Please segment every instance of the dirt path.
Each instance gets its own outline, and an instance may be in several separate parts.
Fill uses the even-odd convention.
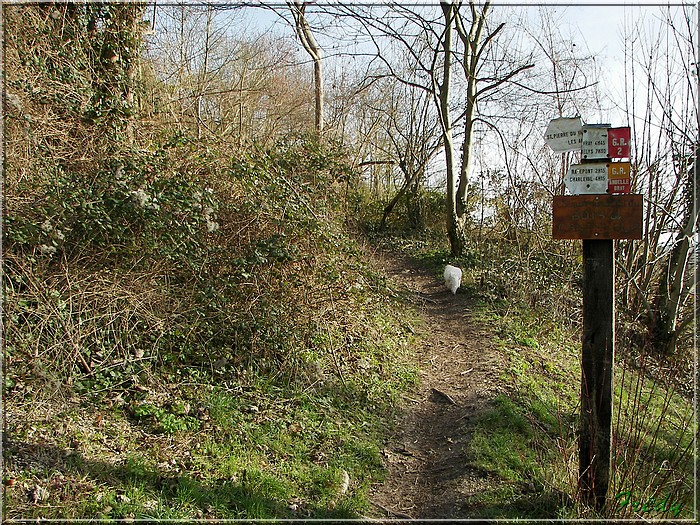
[[[405,397],[404,415],[383,452],[388,474],[385,483],[373,487],[371,496],[374,517],[407,518],[470,518],[469,498],[496,481],[471,466],[468,447],[477,415],[491,406],[491,402],[499,391],[499,376],[503,368],[503,359],[493,345],[490,331],[473,318],[470,298],[463,293],[452,294],[435,276],[409,259],[389,254],[379,254],[378,258],[388,277],[411,293],[424,321],[423,343],[417,352],[421,383]]]

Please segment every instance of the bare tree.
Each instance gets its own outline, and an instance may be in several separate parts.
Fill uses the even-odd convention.
[[[271,141],[282,135],[313,127],[313,116],[309,120],[307,108],[314,98],[309,95],[307,76],[295,57],[292,38],[253,30],[246,25],[245,13],[238,7],[173,5],[160,7],[155,34],[150,40],[148,57],[158,83],[160,118],[166,118],[166,113],[177,126],[191,128],[199,136],[207,134],[231,140],[240,146],[251,141]]]
[[[420,201],[421,189],[426,177],[428,165],[435,157],[441,147],[441,137],[440,128],[431,99],[425,91],[411,89],[399,83],[391,82],[385,108],[380,110],[384,116],[381,124],[386,145],[377,144],[377,149],[399,169],[402,181],[396,193],[385,207],[380,224],[380,229],[384,229],[390,215],[401,200],[405,198],[409,224],[418,229],[423,223],[422,211]]]
[[[307,3],[297,2],[287,2],[293,16],[296,33],[302,45],[313,61],[314,79],[315,107],[315,128],[318,135],[320,136],[324,128],[324,97],[323,72],[321,50],[314,37],[306,17],[306,9]]]
[[[694,56],[697,51],[697,25],[691,8],[669,8],[664,9],[650,33],[647,20],[636,20],[626,31],[627,110],[636,145],[633,163],[636,169],[635,190],[645,195],[646,208],[643,241],[622,246],[620,267],[626,278],[624,301],[630,312],[644,311],[640,318],[647,326],[649,333],[648,345],[666,355],[674,352],[679,338],[692,322],[691,292],[696,283],[694,274],[689,269],[698,227],[698,131],[700,123],[697,95],[698,64]]]
[[[467,239],[467,226],[469,219],[468,194],[473,142],[474,122],[485,117],[483,109],[487,104],[490,96],[523,72],[535,66],[526,59],[497,56],[500,51],[495,44],[504,27],[504,23],[492,28],[489,23],[490,3],[479,7],[472,1],[466,7],[456,2],[440,2],[440,16],[436,16],[429,8],[418,8],[393,4],[377,17],[371,8],[364,10],[356,6],[345,8],[344,14],[354,17],[369,35],[376,49],[369,66],[375,63],[375,71],[368,74],[368,83],[387,75],[415,89],[425,90],[430,93],[438,112],[442,133],[441,139],[445,161],[446,181],[446,221],[451,250],[454,255],[462,255]],[[397,47],[407,51],[415,62],[416,74],[408,77],[398,68],[393,59]],[[457,133],[461,134],[462,142],[458,149],[454,139]],[[391,45],[380,42],[380,37],[387,39]],[[457,66],[461,72],[456,75]]]

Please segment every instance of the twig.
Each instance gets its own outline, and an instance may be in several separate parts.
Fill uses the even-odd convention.
[[[410,515],[400,512],[391,510],[384,506],[376,502],[370,500],[370,502],[388,515],[403,519],[414,519]]]
[[[296,196],[300,201],[318,222],[319,218],[315,212],[308,203],[307,200],[302,197],[292,183],[287,179],[280,173],[277,174],[280,178],[290,189]]]

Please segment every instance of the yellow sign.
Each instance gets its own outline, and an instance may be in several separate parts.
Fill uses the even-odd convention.
[[[608,163],[607,166],[608,175],[608,179],[629,179],[631,171],[631,166],[629,162],[617,162],[615,163]]]

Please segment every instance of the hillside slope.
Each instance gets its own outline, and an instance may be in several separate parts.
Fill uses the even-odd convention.
[[[377,444],[398,393],[415,376],[408,354],[413,322],[390,294],[382,276],[373,270],[361,245],[349,235],[339,193],[348,191],[350,173],[336,152],[302,141],[273,152],[243,152],[234,157],[178,135],[161,146],[135,156],[112,159],[99,175],[86,184],[83,173],[64,170],[34,190],[35,201],[27,206],[19,195],[8,195],[9,212],[4,215],[5,445],[6,516],[15,518],[174,517],[262,517],[350,515],[359,511],[370,480],[379,473]]]

